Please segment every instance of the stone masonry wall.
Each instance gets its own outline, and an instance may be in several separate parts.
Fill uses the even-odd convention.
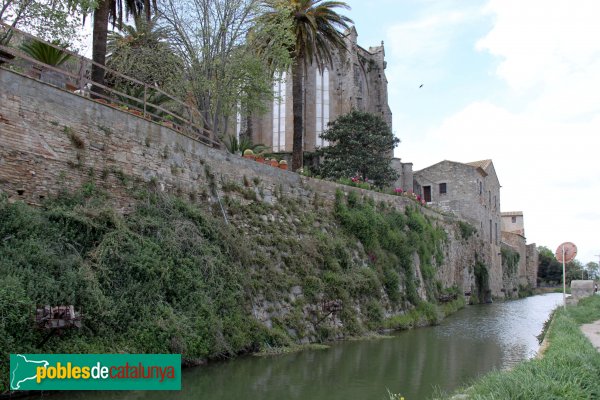
[[[62,189],[76,190],[92,178],[100,186],[111,192],[116,207],[125,212],[131,208],[133,181],[146,182],[166,191],[189,195],[194,201],[216,202],[215,193],[223,194],[220,187],[227,182],[243,183],[244,179],[260,181],[260,200],[272,203],[277,202],[275,192],[312,202],[316,195],[326,206],[334,203],[336,190],[355,191],[401,210],[416,203],[407,198],[383,194],[305,177],[244,159],[239,156],[208,147],[195,140],[160,125],[0,68],[0,193],[7,195],[10,201],[21,200],[31,204],[39,204],[43,198],[56,194]],[[474,237],[466,241],[458,237],[455,218],[445,216],[427,208],[423,208],[423,212],[434,219],[446,229],[449,240],[445,250],[445,259],[443,265],[438,266],[438,277],[446,287],[454,285],[468,293],[472,290],[474,280],[472,271],[476,255],[484,250],[485,242]],[[493,296],[500,296],[500,287],[494,283]]]

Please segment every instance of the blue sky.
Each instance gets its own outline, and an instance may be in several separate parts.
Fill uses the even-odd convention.
[[[597,21],[600,10],[600,2],[596,0],[464,0],[348,0],[352,10],[347,13],[356,23],[359,44],[366,48],[385,41],[389,98],[395,134],[402,140],[395,154],[419,169],[444,159],[466,162],[490,158],[494,161],[502,187],[502,211],[524,211],[526,236],[529,242],[555,249],[562,241],[573,241],[578,245],[580,262],[598,261],[600,220],[600,82],[600,27]]]

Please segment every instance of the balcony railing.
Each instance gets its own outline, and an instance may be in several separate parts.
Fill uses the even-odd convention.
[[[6,24],[0,21],[0,37],[7,35],[12,36],[12,40],[17,42],[38,41],[71,56],[69,60],[59,66],[52,66],[39,61],[31,57],[19,48],[0,44],[0,65],[5,68],[25,71],[30,77],[43,81],[59,88],[121,110],[160,124],[212,147],[221,148],[222,144],[213,132],[202,126],[202,116],[197,108],[167,93],[154,85],[150,85],[106,67],[78,54],[43,40]],[[99,84],[91,80],[91,70],[93,64],[104,71],[104,76],[119,80],[119,87],[114,87],[109,84]],[[152,102],[159,96],[163,99],[158,105]],[[125,94],[123,87],[128,88]]]

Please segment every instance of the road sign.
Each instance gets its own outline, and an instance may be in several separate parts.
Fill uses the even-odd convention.
[[[558,261],[562,263],[568,263],[574,260],[577,254],[577,249],[576,245],[571,242],[566,242],[559,245],[555,253],[555,256]],[[564,260],[563,258],[564,255]]]

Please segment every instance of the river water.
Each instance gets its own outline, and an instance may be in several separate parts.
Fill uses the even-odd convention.
[[[549,314],[562,300],[562,295],[553,293],[507,302],[473,306],[469,306],[446,319],[438,326],[397,333],[390,339],[367,340],[336,343],[326,350],[315,350],[274,357],[248,357],[184,370],[181,392],[83,392],[62,394],[52,398],[109,399],[133,399],[148,400],[169,399],[196,400],[200,399],[223,400],[286,400],[291,399],[314,400],[346,400],[387,399],[387,390],[401,394],[408,400],[428,398],[437,386],[445,391],[451,391],[494,369],[505,369],[534,356],[539,346],[536,338]]]

